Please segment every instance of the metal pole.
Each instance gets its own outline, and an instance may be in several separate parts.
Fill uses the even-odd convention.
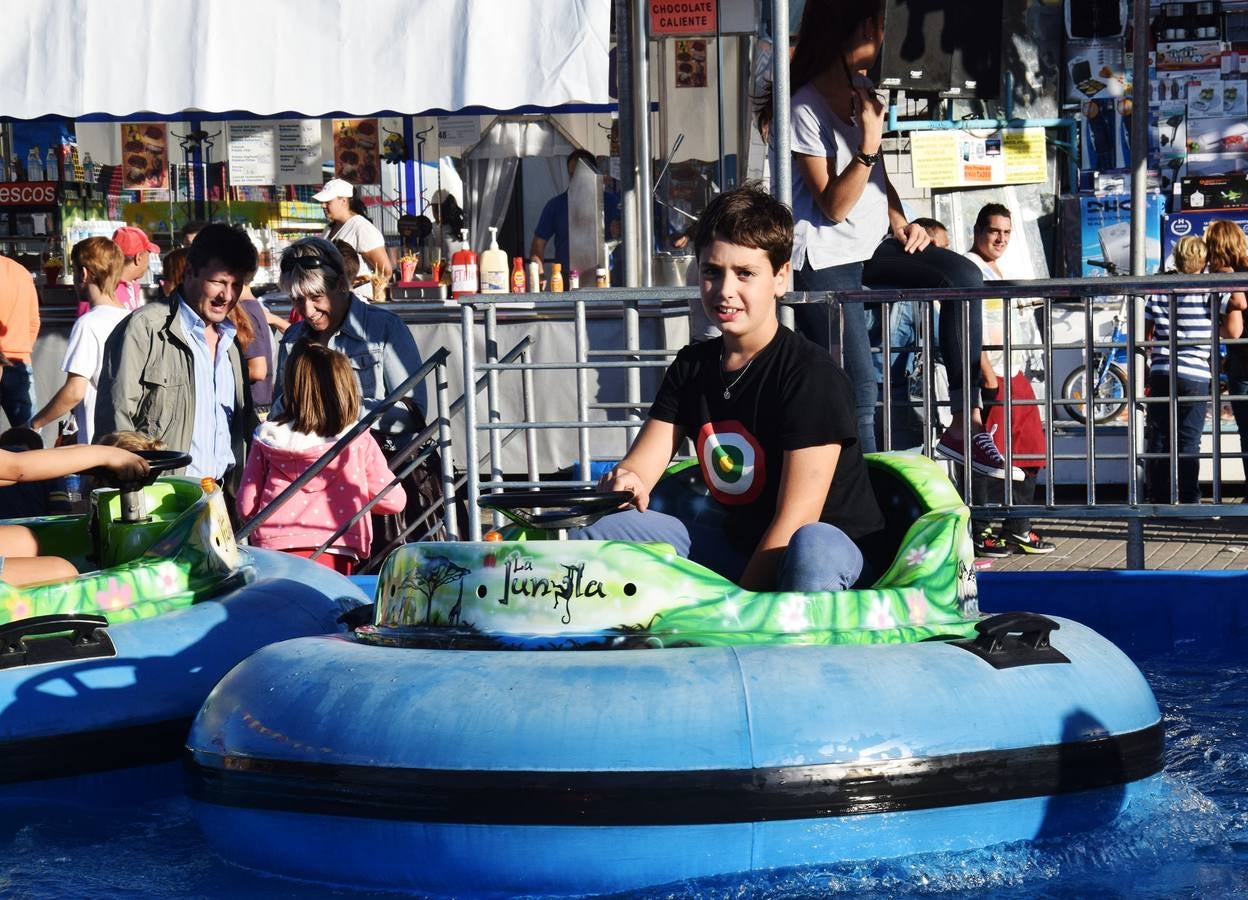
[[[577,406],[577,419],[582,426],[589,421],[588,403],[589,397],[587,361],[589,344],[588,340],[585,301],[577,299],[574,306],[575,350],[578,366],[575,377]],[[588,429],[578,426],[578,455],[582,480],[590,480],[590,443]]]
[[[639,206],[636,180],[635,119],[633,106],[631,13],[629,0],[614,0],[616,28],[617,52],[619,183],[621,200],[621,251],[617,257],[619,267],[614,274],[613,281],[617,286],[638,286],[638,210]]]
[[[462,350],[465,393],[464,420],[466,452],[466,478],[468,530],[465,540],[476,541],[481,539],[480,509],[477,504],[480,489],[479,468],[479,453],[477,443],[477,423],[475,358],[474,306],[464,302],[461,307]]]
[[[771,142],[775,149],[775,171],[771,172],[772,194],[786,205],[792,205],[790,133],[789,39],[789,0],[772,0],[773,56],[773,115],[771,127]]]
[[[718,5],[716,11],[715,35],[717,74],[716,80],[717,94],[718,181],[720,192],[728,189],[728,181],[725,169],[725,133],[724,120],[725,106],[723,82],[723,39]]]
[[[1132,200],[1131,229],[1131,275],[1146,275],[1147,162],[1149,116],[1146,103],[1147,92],[1142,86],[1148,85],[1148,58],[1150,14],[1148,0],[1133,0],[1132,8],[1133,22],[1133,84],[1137,86],[1135,96],[1141,109],[1133,110],[1130,133],[1132,172],[1131,194]],[[1126,564],[1127,569],[1145,569],[1145,555],[1142,520],[1135,518],[1128,521]],[[1129,416],[1135,416],[1134,395],[1129,395]],[[1092,411],[1093,407],[1089,406],[1089,428],[1093,427]],[[1133,469],[1127,473],[1131,480],[1139,476]],[[1133,354],[1128,363],[1134,368],[1137,363]]]
[[[490,460],[490,474],[491,492],[497,492],[502,489],[498,486],[503,480],[501,433],[495,429],[490,429],[488,437]],[[491,302],[485,309],[485,354],[487,363],[497,363],[499,359],[499,351],[497,339],[497,306]],[[487,420],[492,424],[501,421],[498,370],[492,367],[487,370]],[[491,521],[494,528],[500,527],[503,523],[502,513],[494,509]]]
[[[456,541],[460,539],[459,529],[457,520],[454,478],[454,461],[450,422],[449,379],[446,364],[440,364],[436,370],[436,403],[438,414],[438,451],[442,470],[443,512],[445,532],[448,540]]]
[[[634,112],[637,222],[637,260],[640,285],[647,288],[653,284],[653,222],[652,205],[649,79],[647,21],[648,4],[641,0],[633,0],[633,40],[632,54],[633,68],[633,108]]]

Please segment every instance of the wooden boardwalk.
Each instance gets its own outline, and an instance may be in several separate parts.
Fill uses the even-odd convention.
[[[1248,518],[1228,517],[1220,520],[1206,519],[1149,521],[1144,524],[1146,568],[1151,569],[1178,570],[1235,570],[1248,568]],[[1033,521],[1033,527],[1058,548],[1052,553],[1044,555],[1014,555],[992,561],[980,571],[1039,571],[1120,569],[1125,567],[1127,523],[1121,520],[1109,521],[1063,519],[1047,519]]]

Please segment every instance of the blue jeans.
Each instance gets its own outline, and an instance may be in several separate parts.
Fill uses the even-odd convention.
[[[3,410],[11,427],[28,425],[33,415],[32,367],[29,363],[15,362],[4,367],[0,375],[0,406]]]
[[[874,423],[877,394],[875,371],[871,353],[864,305],[858,302],[839,305],[842,326],[841,347],[842,364],[852,384],[859,441],[863,452],[874,452],[876,448]],[[795,290],[811,292],[862,290],[862,262],[814,269],[807,263],[793,275]],[[801,304],[793,308],[796,331],[830,351],[836,344],[832,329],[834,322],[830,304]]]
[[[749,561],[748,556],[733,549],[720,529],[696,523],[687,524],[674,516],[651,510],[644,512],[631,509],[606,516],[591,525],[568,531],[568,538],[575,540],[621,540],[635,542],[660,542],[672,545],[680,556],[698,563],[735,582],[739,579]],[[849,589],[858,579],[863,567],[862,552],[841,529],[822,521],[802,526],[792,537],[777,570],[777,591],[835,591]]]
[[[1178,462],[1178,501],[1182,503],[1199,503],[1201,499],[1199,480],[1199,460],[1195,456],[1198,452],[1209,405],[1207,399],[1187,403],[1181,398],[1211,394],[1210,381],[1176,377],[1173,386],[1174,396],[1178,397],[1177,414],[1178,454],[1192,454],[1191,458],[1180,458]],[[1150,453],[1169,453],[1169,403],[1151,403],[1147,405],[1146,428],[1146,450]],[[1171,494],[1168,458],[1148,459],[1145,465],[1148,503],[1171,503]],[[1167,372],[1152,372],[1149,377],[1149,398],[1165,398],[1171,396],[1171,377]]]

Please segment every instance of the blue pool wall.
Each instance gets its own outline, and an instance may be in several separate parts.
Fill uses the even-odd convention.
[[[1171,571],[1107,570],[1091,571],[982,573],[978,578],[981,610],[991,613],[1022,610],[1060,616],[1080,621],[1117,644],[1135,659],[1186,645],[1197,645],[1205,649],[1241,649],[1248,638],[1248,571]]]

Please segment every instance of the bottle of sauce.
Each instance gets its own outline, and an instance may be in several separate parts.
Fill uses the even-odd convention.
[[[578,290],[580,286],[579,281],[579,272],[575,269],[571,269],[568,275],[568,290],[573,291]]]
[[[507,258],[505,252],[500,249],[497,240],[497,228],[490,225],[490,245],[480,256],[480,289],[482,293],[508,293],[508,279]]]
[[[550,280],[550,292],[564,292],[564,284],[561,263],[556,262],[552,264],[552,270]]]
[[[458,298],[464,295],[478,293],[479,287],[479,276],[477,254],[469,247],[467,230],[461,230],[461,242],[459,248],[451,256],[451,281],[453,298]]]
[[[525,272],[524,261],[522,257],[517,256],[513,258],[512,269],[510,279],[510,289],[512,293],[526,293],[526,276]]]
[[[535,260],[530,260],[527,269],[527,276],[528,292],[532,292],[536,293],[541,291],[541,282],[542,268],[540,263]]]

